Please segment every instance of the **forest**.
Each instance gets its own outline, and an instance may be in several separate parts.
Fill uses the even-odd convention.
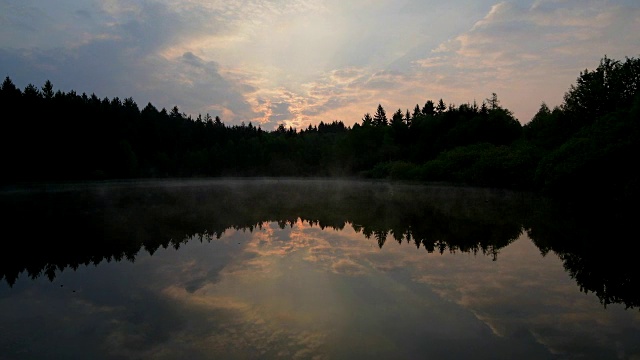
[[[557,197],[583,197],[634,201],[638,196],[639,179],[635,167],[640,144],[640,58],[617,60],[604,56],[594,70],[585,69],[569,87],[560,106],[550,109],[544,102],[535,116],[523,126],[500,102],[496,93],[481,103],[447,104],[441,99],[412,106],[413,111],[398,109],[388,116],[382,104],[351,127],[336,119],[303,129],[287,128],[283,125],[270,132],[252,124],[227,125],[218,117],[184,115],[175,105],[171,110],[159,109],[149,103],[141,109],[132,98],[101,98],[94,94],[56,91],[48,79],[41,88],[31,84],[20,90],[7,75],[0,88],[0,105],[3,109],[1,138],[3,175],[0,181],[3,185],[30,183],[143,178],[233,177],[357,177],[425,182],[438,182],[531,191]]]

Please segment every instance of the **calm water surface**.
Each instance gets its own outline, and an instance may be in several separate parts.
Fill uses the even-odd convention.
[[[5,233],[14,250],[3,249],[0,285],[0,359],[271,359],[374,359],[640,359],[640,317],[634,265],[601,266],[611,241],[628,241],[618,229],[584,228],[587,224],[557,218],[563,213],[544,201],[526,195],[477,189],[310,180],[211,181],[123,183],[36,187],[4,190],[2,197]]]

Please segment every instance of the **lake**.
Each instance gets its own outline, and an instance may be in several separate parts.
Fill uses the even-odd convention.
[[[636,215],[605,208],[562,204],[529,194],[499,190],[354,180],[282,179],[219,179],[94,183],[5,187],[0,193],[3,248],[0,257],[0,359],[546,359],[640,359],[640,299],[634,240]]]

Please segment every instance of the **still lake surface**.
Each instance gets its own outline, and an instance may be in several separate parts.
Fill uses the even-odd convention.
[[[3,189],[0,194],[4,246],[0,256],[0,359],[484,359],[640,359],[640,300],[635,252],[626,248],[638,231],[632,227],[635,215],[622,215],[605,208],[596,211],[564,206],[530,195],[496,190],[359,181],[276,179],[154,181],[28,186]]]

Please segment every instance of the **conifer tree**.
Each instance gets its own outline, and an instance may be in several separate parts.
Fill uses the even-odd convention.
[[[373,118],[373,122],[375,126],[384,126],[388,125],[388,120],[386,116],[386,113],[384,109],[380,103]]]

